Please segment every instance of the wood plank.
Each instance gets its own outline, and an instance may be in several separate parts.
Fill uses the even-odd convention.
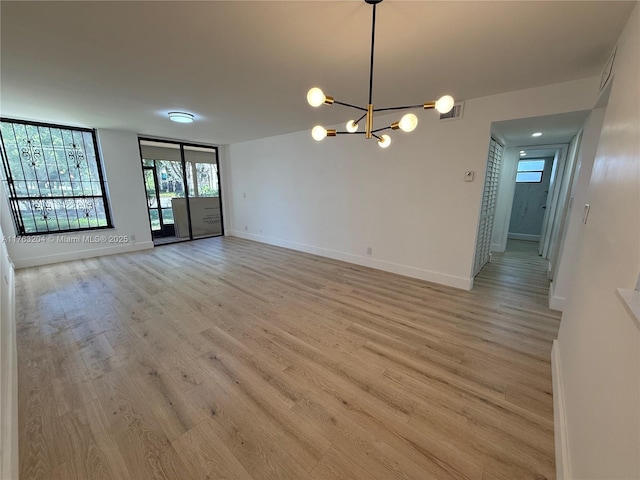
[[[198,478],[204,475],[208,478],[216,479],[253,480],[251,476],[218,436],[207,421],[203,421],[177,439],[171,442],[189,471],[190,478]]]

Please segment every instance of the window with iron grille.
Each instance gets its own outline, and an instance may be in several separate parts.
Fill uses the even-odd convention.
[[[0,146],[8,196],[18,235],[32,235],[96,229],[112,227],[106,193],[106,186],[99,157],[95,132],[89,129],[21,121],[2,118],[0,122]]]

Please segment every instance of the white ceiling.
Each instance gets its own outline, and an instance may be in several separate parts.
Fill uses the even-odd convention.
[[[516,146],[521,147],[546,145],[568,143],[580,130],[590,111],[578,111],[561,114],[526,118],[492,123],[492,132],[508,147]],[[538,137],[532,137],[532,134],[538,132],[543,134]]]
[[[318,123],[329,124],[343,122],[351,113],[338,106],[313,109],[305,101],[307,88],[318,85],[339,101],[365,105],[367,97],[371,7],[360,1],[221,1],[40,2],[0,1],[1,29],[0,112],[2,116],[92,127],[130,130],[147,135],[217,144],[231,143],[307,129]],[[422,103],[448,93],[461,100],[599,75],[636,1],[402,1],[386,0],[378,6],[374,91],[374,102],[378,107]],[[166,112],[179,109],[195,113],[196,122],[185,126],[168,121]]]

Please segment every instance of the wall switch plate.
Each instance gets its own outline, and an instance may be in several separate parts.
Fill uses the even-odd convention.
[[[587,224],[590,208],[590,204],[585,204],[584,208],[583,217],[583,224]]]
[[[467,182],[472,182],[474,179],[474,172],[472,171],[466,171],[464,174],[464,181]]]

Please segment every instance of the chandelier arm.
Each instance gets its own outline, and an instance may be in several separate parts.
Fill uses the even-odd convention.
[[[379,129],[372,130],[372,134],[375,133],[391,129],[393,127],[389,126],[386,126],[388,127],[377,128]]]
[[[377,135],[372,133],[372,137],[376,138],[377,140],[381,140],[381,137]]]
[[[364,114],[355,121],[354,122],[355,124],[359,124],[360,121],[366,117],[366,111],[365,114]]]
[[[378,108],[374,109],[374,112],[386,111],[403,110],[408,109],[423,108],[424,104],[420,104],[416,105],[412,105],[406,106],[394,107]]]
[[[355,132],[341,131],[337,131],[336,134],[338,135],[342,134],[351,135],[359,135],[357,134],[363,135],[366,133],[364,132]]]
[[[340,105],[352,108],[366,112],[367,110],[366,108],[342,102],[335,100],[334,99],[334,104]]]
[[[373,79],[374,57],[375,32],[376,22],[376,8],[377,6],[374,2],[373,6],[372,23],[371,43],[370,62],[369,89],[368,104],[372,104]]]

